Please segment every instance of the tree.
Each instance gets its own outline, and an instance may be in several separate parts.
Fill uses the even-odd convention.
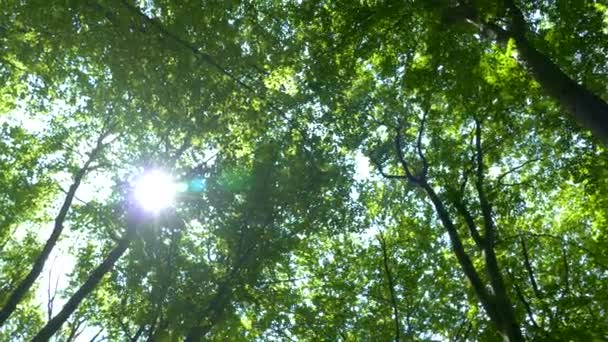
[[[74,180],[67,193],[64,201],[61,207],[60,211],[55,219],[55,224],[51,235],[45,244],[41,252],[34,263],[30,271],[9,297],[0,311],[0,326],[4,323],[13,312],[18,304],[27,293],[42,271],[45,263],[58,240],[61,234],[67,214],[76,192],[84,176],[90,169],[96,166],[92,165],[103,146],[103,141],[109,133],[109,131],[100,136],[97,140],[96,145],[89,155],[88,159],[82,167],[74,176]]]
[[[9,190],[1,199],[0,254],[0,302],[10,315],[0,330],[0,338],[73,340],[77,338],[141,341],[359,340],[506,340],[606,339],[606,272],[606,151],[595,142],[601,140],[605,89],[605,6],[588,2],[572,4],[465,1],[389,1],[213,2],[204,4],[166,1],[124,1],[46,3],[9,1],[0,10],[0,35],[2,135],[0,139],[0,185]],[[172,208],[144,215],[142,225],[129,225],[131,180],[144,170],[163,169],[181,185]],[[75,264],[62,277],[53,307],[45,316],[35,282],[45,285],[44,261],[55,252]],[[105,146],[94,161],[85,164],[105,121],[112,122],[112,135],[97,141]],[[574,126],[560,110],[558,102],[595,135]],[[45,249],[39,231],[50,224],[56,231]]]
[[[464,2],[457,7],[443,9],[446,22],[460,22],[461,25],[468,21],[480,27],[482,32],[488,33],[499,43],[506,45],[510,38],[514,40],[521,57],[545,92],[564,108],[575,120],[578,124],[592,132],[596,138],[606,144],[608,140],[608,104],[601,98],[569,76],[546,54],[535,47],[534,40],[539,40],[526,22],[524,14],[513,0],[506,0],[486,9],[494,12],[486,12],[469,3]],[[583,4],[583,8],[592,8],[592,4]],[[508,22],[506,30],[500,25]],[[586,20],[595,20],[592,17]],[[601,12],[595,15],[601,16]]]

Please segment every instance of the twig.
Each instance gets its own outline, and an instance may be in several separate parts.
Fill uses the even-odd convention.
[[[496,182],[496,183],[500,184],[503,178],[512,173],[522,168],[531,163],[536,162],[542,160],[539,158],[534,158],[536,159],[531,159],[526,161],[519,165],[513,168],[497,177]]]

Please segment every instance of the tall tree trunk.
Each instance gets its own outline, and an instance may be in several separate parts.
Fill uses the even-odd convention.
[[[594,94],[586,88],[573,80],[567,75],[549,58],[533,47],[529,41],[524,35],[514,37],[519,53],[530,69],[535,78],[545,91],[549,95],[557,101],[565,110],[569,112],[579,125],[591,131],[593,135],[605,145],[608,146],[608,104],[598,96]]]
[[[594,136],[604,144],[608,146],[608,103],[585,87],[571,78],[565,73],[546,55],[536,49],[527,37],[529,30],[521,11],[512,0],[505,1],[509,11],[511,26],[510,30],[505,30],[493,23],[480,23],[496,33],[497,39],[504,42],[512,37],[516,43],[517,49],[522,59],[528,67],[534,77],[548,95],[560,104],[562,108],[569,112],[579,125],[591,131]]]
[[[44,326],[33,339],[34,342],[42,342],[47,341],[57,332],[79,305],[97,286],[105,275],[111,270],[116,262],[124,253],[128,249],[132,235],[129,232],[118,242],[117,246],[113,249],[102,263],[95,269],[91,273],[85,282],[72,296],[64,306],[61,311]]]
[[[493,22],[486,22],[482,20],[482,16],[477,9],[468,4],[447,8],[443,14],[445,24],[463,20],[475,24],[476,27],[493,32],[497,42],[506,43],[511,37],[515,41],[519,55],[543,90],[571,115],[580,126],[591,131],[594,136],[604,144],[608,146],[608,103],[585,87],[574,80],[565,73],[546,55],[536,49],[527,37],[529,29],[522,13],[513,0],[504,0],[510,13],[506,19],[511,21],[511,26],[508,30]]]
[[[102,142],[107,135],[107,132],[98,138],[95,148],[91,151],[88,159],[80,170],[75,174],[74,180],[67,193],[64,201],[58,215],[56,216],[53,230],[50,237],[46,242],[41,252],[35,261],[30,271],[17,287],[12,293],[0,311],[0,328],[14,311],[23,298],[28,292],[40,274],[43,270],[45,263],[56,244],[63,230],[65,220],[76,192],[82,180],[89,169],[91,164],[96,158],[103,147]]]

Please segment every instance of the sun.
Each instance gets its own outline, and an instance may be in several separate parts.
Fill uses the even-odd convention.
[[[135,181],[134,186],[134,197],[138,204],[146,211],[156,213],[168,207],[172,206],[174,201],[177,190],[177,185],[171,177],[171,176],[159,170],[149,170],[140,175]]]

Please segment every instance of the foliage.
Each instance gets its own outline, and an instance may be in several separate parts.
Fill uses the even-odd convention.
[[[31,340],[83,285],[125,237],[129,247],[84,296],[55,335],[56,340],[253,341],[390,341],[492,341],[509,336],[502,324],[510,319],[525,340],[608,340],[608,234],[607,155],[602,138],[578,126],[525,53],[524,42],[581,87],[606,100],[607,5],[600,2],[426,1],[218,1],[214,2],[150,1],[6,1],[0,9],[0,196],[0,305],[4,305],[40,254],[54,224],[64,227],[52,252],[68,261],[50,301],[50,261],[0,331],[1,340]],[[133,201],[133,179],[149,169],[162,169],[187,186],[171,207],[155,214],[141,212]],[[504,302],[514,317],[497,319],[482,292]],[[459,252],[465,254],[485,288],[477,289]],[[520,37],[513,6],[521,11],[527,31]],[[490,244],[480,243],[474,232],[489,238]],[[69,210],[61,216],[61,203],[68,203]]]

